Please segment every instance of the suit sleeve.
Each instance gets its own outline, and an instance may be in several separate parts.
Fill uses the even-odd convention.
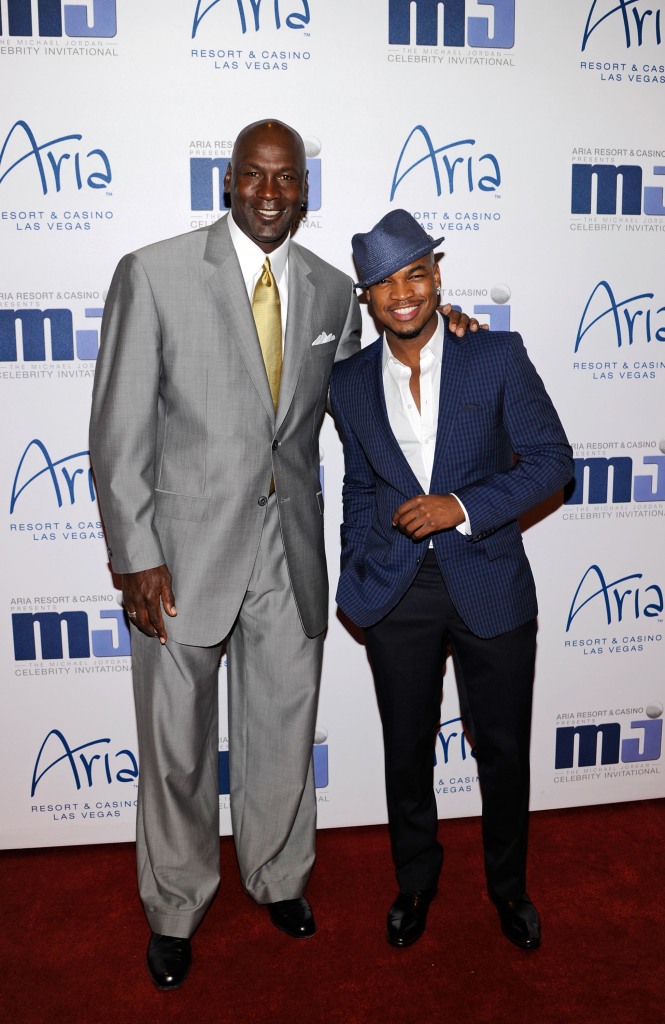
[[[375,477],[362,448],[342,411],[342,404],[337,395],[337,382],[334,370],[330,392],[332,411],[343,446],[345,471],[342,490],[343,512],[343,521],[341,527],[341,566],[342,572],[354,563],[361,574],[365,548],[365,539],[370,528],[375,509]]]
[[[470,541],[478,540],[528,511],[563,486],[573,475],[572,452],[561,422],[540,378],[528,356],[520,335],[511,334],[507,351],[503,400],[503,424],[517,459],[511,469],[490,476],[471,485],[455,488],[455,492],[467,511],[471,527]]]
[[[161,355],[161,330],[152,290],[146,273],[138,257],[132,253],[121,260],[114,275],[104,309],[100,350],[95,371],[90,428],[90,452],[113,570],[119,573],[138,571],[163,564],[165,560],[159,539],[153,525],[155,454],[157,439],[157,418]]]

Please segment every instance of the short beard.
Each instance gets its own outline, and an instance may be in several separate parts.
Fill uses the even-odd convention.
[[[393,334],[401,340],[412,340],[418,337],[422,332],[427,325],[423,325],[422,327],[416,330],[401,332],[396,331],[393,329],[391,329]]]
[[[390,329],[392,334],[399,339],[404,341],[413,340],[419,337],[425,329],[429,327],[436,318],[436,309],[431,318],[419,328],[409,330],[408,328],[403,332],[399,331],[392,327]]]

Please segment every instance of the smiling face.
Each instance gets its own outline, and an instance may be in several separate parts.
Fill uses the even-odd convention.
[[[237,138],[224,180],[224,188],[230,195],[233,218],[240,229],[266,253],[272,252],[286,239],[307,197],[307,174],[304,147],[300,136],[288,126],[276,121],[263,121],[249,126],[243,130]]]
[[[439,268],[431,252],[368,288],[369,303],[372,313],[384,329],[389,343],[417,339],[420,343],[417,347],[422,348],[435,332],[437,324],[436,312],[439,300],[437,290],[440,285]]]

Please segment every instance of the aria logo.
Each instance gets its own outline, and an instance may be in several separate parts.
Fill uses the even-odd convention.
[[[4,34],[14,37],[62,37],[63,33],[67,36],[79,39],[88,38],[112,38],[117,34],[116,0],[93,0],[93,3],[63,3],[63,0],[39,0],[37,7],[38,15],[36,32],[33,17],[33,3],[29,0],[6,0],[7,17],[5,24],[0,8],[0,36]]]
[[[477,189],[482,193],[496,193],[501,183],[501,173],[498,159],[491,152],[479,154],[476,148],[476,138],[461,139],[436,145],[424,124],[418,124],[409,133],[402,147],[394,170],[390,194],[390,202],[394,200],[397,191],[408,177],[415,174],[414,188],[422,189],[424,183],[428,183],[432,193],[438,197],[445,195],[452,197],[456,194],[472,195]]]
[[[31,180],[40,187],[43,196],[58,194],[63,190],[80,192],[85,188],[93,190],[108,189],[112,180],[112,172],[108,156],[102,149],[96,148],[89,149],[89,143],[83,141],[83,135],[79,133],[65,134],[40,143],[27,121],[18,119],[7,134],[0,150],[0,185],[11,175],[15,178],[28,168],[36,171]]]
[[[52,729],[45,738],[38,752],[33,771],[30,794],[33,798],[39,785],[46,776],[55,776],[61,785],[63,780],[74,783],[76,791],[92,789],[96,785],[111,785],[115,783],[136,783],[138,776],[137,758],[132,751],[126,748],[114,750],[110,737],[102,737],[72,746],[63,732],[58,729]]]
[[[470,745],[465,733],[462,720],[460,716],[443,722],[439,725],[435,749],[434,766],[441,768],[450,764],[451,759],[463,762],[469,757],[476,758],[475,751]]]
[[[54,459],[45,443],[36,437],[30,441],[21,455],[13,481],[10,502],[9,514],[13,515],[20,497],[29,489],[42,501],[46,498],[55,498],[58,508],[74,506],[79,500],[83,504],[95,503],[96,497],[93,473],[90,465],[89,450],[82,450]]]
[[[602,279],[593,289],[585,305],[578,328],[574,348],[576,354],[584,343],[586,350],[596,337],[604,341],[608,337],[616,342],[617,349],[629,349],[639,342],[649,344],[654,341],[665,342],[665,305],[651,292],[644,292],[629,296],[619,292],[618,297],[608,281]]]
[[[309,3],[305,0],[274,0],[271,5],[266,4],[265,8],[272,7],[272,17],[261,19],[261,0],[235,0],[237,22],[234,17],[232,22],[239,27],[244,36],[250,27],[257,33],[264,27],[276,30],[285,29],[303,30],[310,22]],[[195,39],[202,22],[213,12],[218,15],[222,12],[226,12],[233,7],[233,0],[196,0],[191,37]]]
[[[650,2],[640,2],[640,0],[593,0],[590,6],[583,33],[581,51],[585,51],[592,37],[596,35],[594,42],[602,41],[606,43],[610,40],[625,46],[626,50],[638,49],[645,45],[661,45],[663,38],[663,27],[662,7]]]
[[[632,572],[616,578],[607,578],[599,565],[593,563],[584,573],[576,589],[569,609],[566,626],[566,634],[570,631],[573,621],[582,615],[586,623],[590,615],[596,619],[592,625],[614,625],[631,620],[638,622],[644,619],[661,618],[665,606],[662,588],[654,582],[647,583],[642,572]]]
[[[393,45],[412,45],[415,26],[415,45],[434,47],[440,45],[441,35],[439,26],[440,10],[443,15],[443,46],[462,47],[467,42],[470,47],[504,49],[513,47],[515,36],[515,0],[478,0],[493,8],[493,30],[490,36],[490,17],[467,16],[467,2],[461,0],[389,0],[389,43]],[[415,19],[412,18],[412,10],[415,6]]]

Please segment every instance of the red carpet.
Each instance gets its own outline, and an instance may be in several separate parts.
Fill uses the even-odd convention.
[[[283,936],[241,891],[231,840],[222,839],[222,890],[194,940],[194,965],[185,986],[176,992],[160,993],[151,985],[144,963],[148,932],[136,895],[133,846],[128,844],[1,853],[2,917],[0,928],[0,1020],[33,1024],[148,1024],[177,1021],[199,1024],[298,1024],[430,1024],[661,1024],[665,1019],[665,900],[663,894],[663,853],[665,846],[665,800],[535,813],[532,817],[529,888],[543,918],[543,947],[530,955],[515,948],[500,934],[496,912],[484,893],[478,819],[441,822],[446,858],[439,896],[431,908],[427,933],[416,946],[394,951],[384,939],[384,920],[395,891],[385,827],[320,831],[317,862],[308,891],[320,930],[312,940],[296,941]]]

